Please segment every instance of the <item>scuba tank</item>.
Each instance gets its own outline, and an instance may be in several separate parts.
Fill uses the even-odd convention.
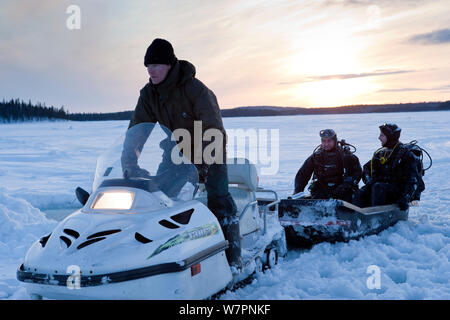
[[[426,150],[419,146],[417,141],[415,140],[408,143],[402,145],[402,150],[398,155],[395,163],[400,163],[401,159],[409,152],[411,152],[413,156],[414,161],[416,168],[415,172],[415,177],[417,180],[417,187],[414,192],[411,196],[411,200],[420,200],[420,195],[425,189],[425,184],[423,180],[423,175],[424,177],[426,171],[430,169],[432,165],[432,159],[430,155]],[[430,162],[427,168],[424,168],[423,162],[424,154],[426,154]]]

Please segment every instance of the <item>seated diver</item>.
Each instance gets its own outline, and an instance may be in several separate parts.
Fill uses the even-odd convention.
[[[366,163],[363,167],[363,181],[366,185],[354,194],[353,204],[361,207],[374,206],[397,203],[402,211],[409,208],[409,203],[416,191],[418,185],[415,161],[412,153],[408,152],[405,145],[399,141],[401,130],[396,124],[384,124],[380,126],[380,134],[378,138],[383,146],[375,152],[371,160]]]
[[[350,150],[347,146],[344,141],[338,143],[336,133],[331,129],[320,130],[321,144],[316,149],[310,157],[308,157],[296,175],[295,180],[295,194],[303,191],[314,172],[313,181],[309,189],[313,199],[341,199],[350,202],[354,191],[357,190],[362,171],[359,160]]]

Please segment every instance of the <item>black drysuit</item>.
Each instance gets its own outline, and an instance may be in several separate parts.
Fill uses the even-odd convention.
[[[375,152],[373,158],[364,165],[363,170],[363,182],[366,184],[355,195],[353,203],[361,207],[373,206],[398,203],[401,210],[407,210],[409,201],[410,202],[418,187],[418,175],[416,161],[412,152],[408,152],[405,145],[398,141],[391,143]]]
[[[314,181],[311,185],[310,189],[312,198],[317,199],[327,199],[331,198],[340,199],[347,201],[351,201],[353,192],[357,189],[361,177],[362,171],[358,158],[350,152],[345,150],[338,146],[330,151],[326,151],[321,148],[313,153],[304,163],[297,173],[295,180],[295,193],[302,192],[308,183],[314,172]]]

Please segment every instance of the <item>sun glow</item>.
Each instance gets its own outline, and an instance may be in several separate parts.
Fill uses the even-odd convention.
[[[353,104],[356,97],[363,95],[366,93],[370,93],[372,85],[371,85],[370,80],[363,78],[358,78],[354,79],[341,80],[337,79],[305,83],[294,88],[291,92],[299,98],[303,98],[307,97],[312,107],[330,107],[348,105]]]
[[[290,96],[292,100],[305,101],[312,107],[338,106],[348,104],[356,97],[373,91],[373,86],[369,78],[358,76],[364,72],[368,72],[367,68],[360,62],[359,55],[364,49],[364,43],[351,35],[345,27],[337,26],[333,29],[328,27],[322,30],[317,30],[309,37],[299,39],[292,55],[288,60],[285,74],[288,75],[283,83],[286,87],[284,93]]]

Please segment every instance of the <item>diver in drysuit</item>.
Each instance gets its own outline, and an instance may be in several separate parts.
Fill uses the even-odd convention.
[[[297,173],[295,179],[295,194],[303,191],[313,174],[313,181],[309,189],[313,199],[341,199],[350,202],[354,191],[357,190],[362,171],[358,158],[353,154],[347,148],[337,141],[337,136],[334,130],[330,129],[320,130],[321,144],[304,163]]]

